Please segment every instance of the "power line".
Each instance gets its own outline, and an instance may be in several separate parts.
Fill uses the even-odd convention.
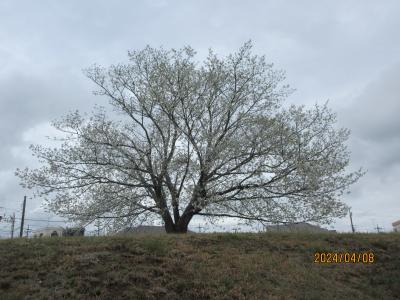
[[[46,222],[53,222],[62,223],[66,223],[71,222],[66,220],[62,221],[52,220],[36,219],[31,219],[25,218],[25,220],[30,221]],[[17,220],[21,220],[21,218],[16,218]]]
[[[35,228],[33,229],[41,228],[50,227],[48,226],[38,225],[34,225],[30,224],[30,228]],[[61,227],[63,226],[59,226],[57,227]]]
[[[2,208],[8,210],[14,210],[18,211],[21,209],[19,208],[14,208],[16,207],[12,208],[8,207],[0,206],[0,210]]]

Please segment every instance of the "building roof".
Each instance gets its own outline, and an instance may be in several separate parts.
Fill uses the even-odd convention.
[[[122,233],[165,233],[165,228],[161,226],[150,226],[140,225],[140,226],[129,228],[122,230]]]
[[[393,227],[398,226],[400,225],[400,220],[393,222],[392,225]]]
[[[45,232],[54,231],[64,230],[64,228],[60,226],[56,227],[45,227],[37,229],[32,231],[33,233],[38,232],[42,232],[47,231]]]
[[[280,225],[271,225],[266,227],[266,231],[286,231],[290,232],[292,231],[296,232],[300,231],[317,232],[329,232],[330,230],[314,225],[305,222],[302,222],[298,223]]]
[[[135,234],[139,233],[152,234],[164,234],[166,233],[165,228],[164,226],[141,225],[140,225],[136,227],[126,228],[117,233],[120,234]],[[189,230],[186,232],[190,233],[193,232]]]

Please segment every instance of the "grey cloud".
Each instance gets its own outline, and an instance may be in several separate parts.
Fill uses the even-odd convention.
[[[88,110],[94,103],[94,96],[90,93],[90,89],[89,85],[80,83],[81,78],[70,74],[66,70],[58,74],[49,72],[48,74],[43,76],[33,75],[26,73],[11,73],[6,76],[0,76],[0,96],[1,110],[0,127],[2,147],[0,149],[0,165],[4,168],[16,163],[10,156],[11,147],[17,145],[21,142],[23,132],[39,123],[52,120],[60,116],[70,110],[77,109]]]
[[[400,191],[398,184],[400,176],[400,119],[398,115],[400,111],[400,64],[397,64],[369,81],[359,95],[343,106],[338,110],[339,124],[352,129],[352,134],[349,141],[349,148],[352,153],[352,160],[351,167],[356,168],[361,166],[369,172],[352,188],[352,193],[345,198],[346,202],[353,207],[354,215],[358,217],[359,230],[372,229],[372,224],[383,226],[386,230],[390,230],[392,222],[399,218],[400,212],[400,204],[398,198]],[[344,221],[340,221],[345,229]]]
[[[392,166],[400,163],[400,120],[399,116],[400,108],[400,64],[382,73],[379,77],[368,84],[359,96],[348,105],[341,109],[339,113],[339,118],[344,125],[352,130],[351,148],[354,157],[356,161],[365,161],[369,165],[366,167],[378,170],[386,170]]]
[[[361,94],[348,109],[346,118],[350,120],[350,118],[354,133],[364,139],[381,141],[385,141],[398,138],[400,130],[400,120],[399,116],[400,108],[400,64],[385,72],[377,79],[370,83]]]

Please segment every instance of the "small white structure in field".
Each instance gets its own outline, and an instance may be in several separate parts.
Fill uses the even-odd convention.
[[[265,227],[265,231],[270,232],[297,232],[302,233],[307,232],[311,233],[324,232],[335,232],[334,230],[330,230],[314,225],[305,222],[301,222],[299,223],[295,223],[289,224],[291,223],[280,225],[270,225]]]
[[[33,237],[59,237],[63,236],[63,234],[64,228],[60,227],[46,227],[41,229],[35,230],[31,233],[33,233]]]
[[[400,232],[400,220],[399,220],[397,221],[396,221],[392,223],[394,233],[395,232]]]

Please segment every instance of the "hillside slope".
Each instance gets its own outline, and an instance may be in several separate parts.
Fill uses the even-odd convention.
[[[285,234],[281,233],[237,234],[222,233],[218,234],[204,234],[119,237],[82,237],[0,240],[0,299],[336,299],[400,299],[400,234]],[[314,263],[315,251],[373,253],[374,263],[340,263],[322,264]]]

